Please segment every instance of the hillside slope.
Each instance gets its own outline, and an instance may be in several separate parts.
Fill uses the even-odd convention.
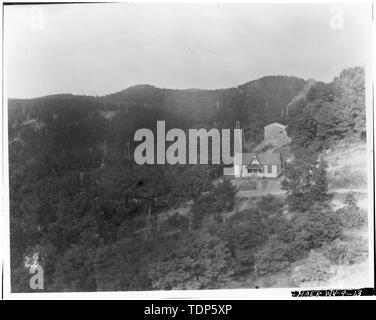
[[[257,121],[265,124],[275,121],[284,122],[284,107],[298,94],[305,84],[304,80],[295,77],[277,76],[271,76],[255,80],[234,88],[215,90],[182,90],[162,89],[149,85],[138,85],[113,94],[100,97],[66,95],[54,95],[32,99],[12,99],[8,101],[9,113],[9,135],[11,140],[26,131],[32,133],[28,140],[32,144],[36,144],[41,135],[48,136],[57,135],[57,139],[63,136],[67,143],[61,145],[62,149],[71,146],[95,144],[106,139],[120,144],[133,138],[134,131],[142,127],[154,129],[156,120],[165,120],[168,126],[184,128],[205,127],[233,128],[236,120],[241,120],[242,128]],[[44,125],[44,131],[36,134],[34,128],[27,125],[30,119]],[[93,127],[96,132],[96,139],[88,137],[78,143],[82,135],[89,136]],[[69,132],[64,131],[64,127],[70,127]],[[55,138],[55,142],[43,143],[47,145],[57,143]]]

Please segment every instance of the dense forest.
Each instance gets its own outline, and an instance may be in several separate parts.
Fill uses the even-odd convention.
[[[180,90],[160,89],[147,85],[132,87],[120,92],[100,97],[57,95],[27,100],[9,99],[9,124],[10,210],[12,292],[29,292],[29,271],[25,266],[25,259],[34,255],[44,268],[45,291],[88,291],[227,288],[240,283],[246,278],[256,280],[273,273],[289,270],[293,262],[308,256],[308,264],[299,281],[308,281],[322,266],[317,263],[326,263],[332,259],[356,259],[356,253],[362,254],[361,245],[349,248],[341,239],[343,225],[360,226],[366,224],[366,214],[356,207],[355,201],[349,195],[346,207],[336,211],[331,210],[326,177],[326,164],[319,154],[337,141],[349,138],[365,140],[365,101],[363,68],[358,67],[345,70],[330,83],[307,81],[293,77],[276,76],[266,77],[234,88],[217,90]],[[155,130],[156,120],[165,120],[167,128],[233,128],[235,121],[240,120],[248,141],[261,142],[263,125],[276,121],[288,125],[294,160],[286,166],[282,187],[286,192],[285,198],[268,195],[255,199],[255,205],[240,211],[235,211],[236,189],[229,179],[222,179],[222,167],[218,165],[150,165],[138,166],[124,154],[124,146],[129,143],[130,151],[134,149],[133,134],[139,127]],[[189,205],[188,214],[183,215],[173,211],[183,205]],[[311,253],[315,248],[323,248],[321,253]],[[288,220],[283,214],[286,209],[291,215]],[[228,219],[226,213],[235,212]]]

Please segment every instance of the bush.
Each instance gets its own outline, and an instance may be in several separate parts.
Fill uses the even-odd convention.
[[[291,242],[292,256],[293,259],[298,259],[303,257],[307,251],[318,248],[328,242],[330,242],[342,235],[342,228],[337,215],[330,211],[324,211],[318,207],[312,211],[298,214],[291,220],[292,234],[295,239]]]
[[[338,216],[340,220],[342,226],[346,228],[353,228],[358,229],[366,225],[367,223],[367,211],[362,209],[355,205],[351,204],[337,210],[336,213]]]
[[[264,232],[268,235],[272,235],[277,238],[281,240],[289,243],[292,239],[291,227],[288,221],[284,218],[282,209],[283,205],[283,201],[275,196],[271,195],[267,195],[262,197],[257,203],[257,208],[263,220],[266,221],[265,226],[265,230]]]
[[[268,238],[268,234],[266,228],[267,221],[258,210],[252,208],[238,213],[233,216],[223,225],[220,236],[226,239],[231,252],[237,264],[235,271],[240,274],[243,273],[248,273],[254,262],[254,255],[257,249],[258,248],[263,245]]]
[[[235,197],[236,191],[230,181],[226,180],[219,183],[210,190],[209,192],[201,194],[194,202],[192,210],[193,212],[194,228],[200,228],[201,222],[205,215],[215,215],[219,221],[218,217],[222,212],[234,210],[233,209],[235,201]]]
[[[301,286],[299,285],[308,286],[317,286],[320,282],[328,280],[332,273],[331,270],[331,265],[330,260],[321,253],[315,252],[317,251],[312,250],[309,256],[304,265],[300,268],[299,272],[293,279],[294,285]]]
[[[257,202],[255,207],[237,213],[230,218],[217,232],[219,236],[225,238],[236,262],[236,273],[239,275],[248,273],[256,263],[257,274],[261,274],[277,272],[285,269],[289,267],[290,249],[287,243],[292,240],[289,222],[282,216],[282,202],[276,196],[264,196]]]
[[[322,160],[315,159],[315,155],[311,154],[305,149],[300,151],[303,155],[292,162],[285,165],[284,170],[285,179],[281,183],[281,188],[286,191],[286,196],[285,201],[291,211],[299,212],[300,211],[308,211],[316,204],[323,204],[329,199],[328,190],[328,184],[326,178],[326,173],[327,163]]]
[[[143,252],[143,244],[139,241],[132,239],[122,239],[110,245],[103,246],[97,249],[94,264],[93,262],[96,286],[98,291],[139,290],[147,290],[151,288],[150,281],[146,273],[146,265],[140,262]]]
[[[189,219],[186,217],[182,215],[177,212],[175,212],[175,213],[162,222],[160,226],[160,231],[161,233],[166,232],[173,230],[179,229],[180,231],[184,231],[188,230],[189,226]]]
[[[329,244],[324,245],[322,249],[322,253],[334,264],[347,264],[348,245],[349,244],[339,239],[336,239],[336,240]]]
[[[262,247],[255,253],[254,262],[254,267],[256,276],[261,276],[265,275],[269,273],[275,273],[281,271],[286,271],[290,268],[289,257],[289,246],[286,244],[275,238],[271,239]]]
[[[361,262],[368,257],[368,244],[367,240],[357,240],[349,243],[348,248],[347,258],[350,264]]]
[[[212,236],[207,232],[193,231],[182,234],[174,238],[166,238],[156,245],[159,249],[151,251],[152,256],[146,259],[148,271],[148,276],[151,280],[153,289],[167,290],[174,289],[176,290],[183,289],[221,288],[233,273],[234,268],[233,263],[233,259],[225,241],[216,236]]]
[[[368,256],[368,248],[367,241],[357,240],[349,242],[342,241],[339,239],[337,239],[333,242],[322,247],[322,252],[332,263],[340,265],[345,264],[351,264],[361,262]]]

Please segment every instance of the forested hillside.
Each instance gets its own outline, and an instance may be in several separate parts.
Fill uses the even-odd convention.
[[[9,99],[9,118],[10,138],[18,137],[28,139],[30,147],[36,147],[39,154],[41,144],[45,148],[66,149],[92,145],[104,140],[122,145],[126,141],[132,141],[135,130],[139,128],[154,128],[156,120],[166,120],[166,127],[185,128],[233,128],[236,121],[240,120],[243,127],[248,127],[256,123],[260,124],[257,128],[262,130],[262,125],[275,121],[284,122],[285,118],[284,108],[295,97],[305,84],[304,80],[292,77],[272,76],[256,80],[234,88],[218,90],[179,90],[161,89],[148,85],[141,85],[129,88],[120,92],[101,97],[93,97],[66,95],[56,95],[27,100]],[[38,130],[32,130],[36,124]]]
[[[318,152],[328,148],[331,143],[345,138],[351,136],[358,137],[362,139],[366,138],[366,129],[364,69],[358,67],[344,70],[333,82],[327,84],[320,82],[311,85],[307,94],[295,99],[289,106],[289,115],[287,121],[289,128],[289,135],[294,139],[294,147],[308,149],[313,152]]]
[[[45,291],[60,291],[183,289],[251,287],[270,274],[289,271],[295,261],[318,253],[320,260],[312,256],[305,268],[321,268],[313,264],[321,260],[330,264],[335,252],[341,251],[345,256],[361,250],[361,246],[348,248],[343,243],[343,224],[350,211],[359,215],[357,227],[366,225],[365,215],[349,195],[347,207],[337,212],[330,207],[331,196],[328,191],[327,166],[319,155],[334,143],[346,139],[365,140],[364,71],[361,67],[344,70],[331,84],[309,82],[293,77],[271,76],[247,83],[236,88],[216,90],[179,90],[161,89],[146,85],[132,87],[120,92],[101,97],[58,95],[28,100],[9,99],[10,216],[12,291],[29,291],[29,273],[24,260],[34,255],[45,272]],[[124,145],[129,142],[133,150],[133,133],[139,128],[155,129],[156,120],[166,120],[166,128],[232,128],[238,119],[245,129],[247,139],[257,141],[261,140],[263,125],[277,121],[288,125],[294,159],[286,168],[282,184],[285,194],[279,197],[270,195],[253,199],[252,205],[245,209],[237,210],[236,189],[229,179],[220,179],[223,167],[212,165],[152,165],[138,166],[124,156]],[[309,281],[304,275],[317,274],[307,271],[294,278],[295,283]],[[188,207],[187,214],[178,214],[181,206]],[[270,284],[261,281],[262,287]],[[311,249],[323,251],[312,253]]]

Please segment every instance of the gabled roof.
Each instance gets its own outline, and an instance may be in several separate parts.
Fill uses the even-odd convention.
[[[286,126],[276,122],[274,123],[272,123],[265,126],[265,128],[272,126],[276,126],[284,129],[286,128]]]
[[[248,168],[256,169],[260,169],[264,167],[260,164],[261,165],[253,163],[250,165],[248,165]]]
[[[243,153],[242,156],[242,164],[245,165],[249,165],[252,161],[255,156],[256,156],[259,161],[261,165],[271,165],[275,164],[276,165],[281,164],[281,157],[280,153],[269,153],[265,152],[267,153]]]

